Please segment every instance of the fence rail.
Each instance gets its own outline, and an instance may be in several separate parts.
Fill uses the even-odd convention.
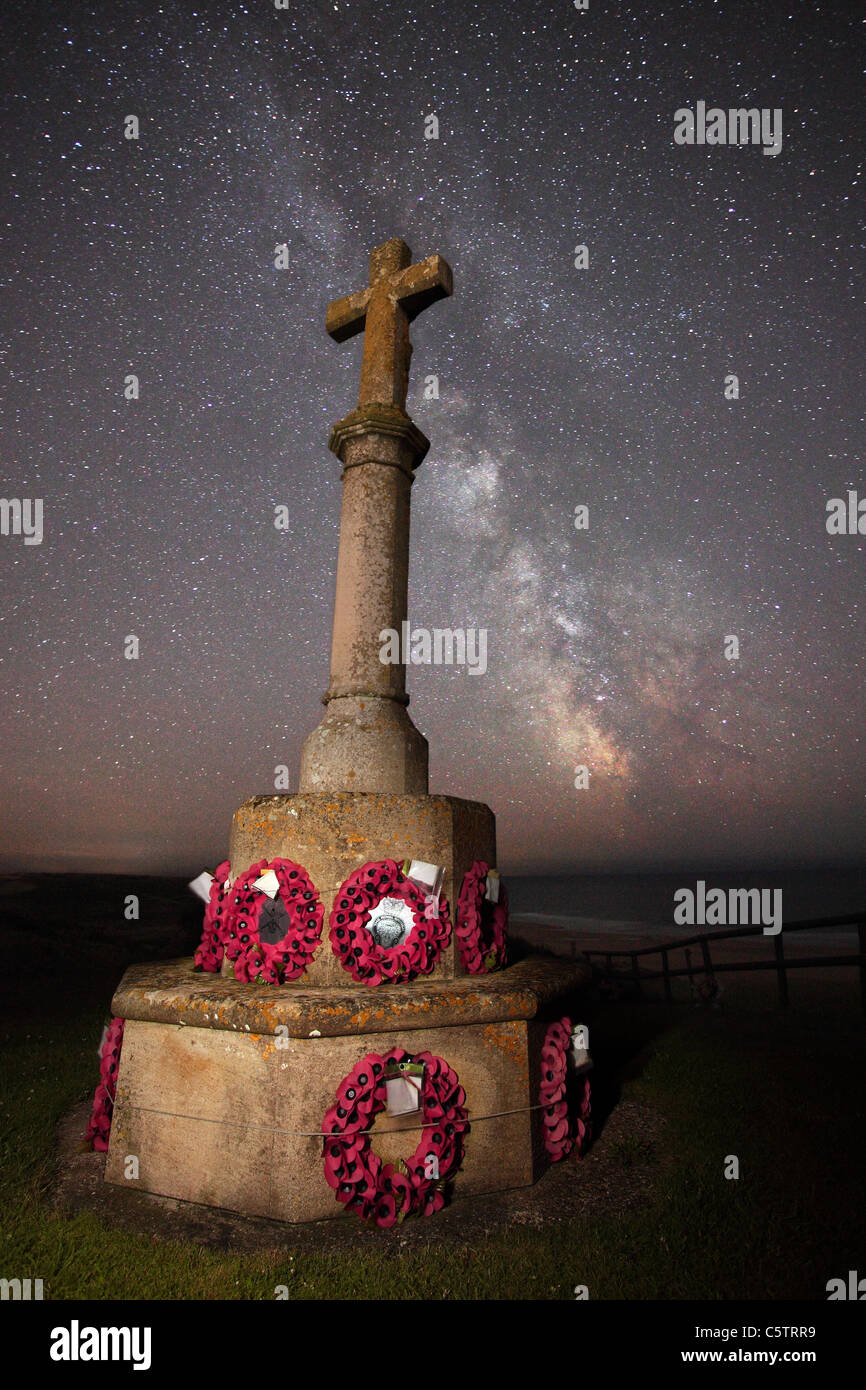
[[[712,964],[710,942],[765,934],[763,927],[757,926],[723,929],[633,950],[616,951],[584,949],[581,953],[588,961],[597,956],[605,959],[605,975],[612,980],[631,980],[640,994],[643,981],[663,979],[667,1003],[673,1003],[671,981],[675,978],[703,973],[710,975],[743,971],[776,970],[780,1005],[787,1008],[789,1001],[787,972],[792,969],[834,966],[857,967],[859,972],[861,1003],[866,1013],[866,913],[794,922],[772,937],[774,948],[774,959]],[[859,951],[843,955],[822,955],[794,958],[785,956],[783,937],[795,932],[828,930],[842,927],[857,927]],[[682,968],[671,968],[669,954],[697,944],[702,950],[703,972],[689,964]],[[642,969],[638,964],[638,958],[658,954],[662,969]],[[630,961],[630,969],[615,970],[614,959]],[[577,943],[572,942],[572,955],[576,954]]]

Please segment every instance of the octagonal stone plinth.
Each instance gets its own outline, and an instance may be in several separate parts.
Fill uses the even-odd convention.
[[[126,972],[111,1007],[126,1023],[105,1177],[108,1182],[258,1216],[298,1223],[342,1214],[323,1173],[321,1129],[341,1080],[364,1055],[400,1047],[413,1054],[427,1050],[446,1059],[464,1087],[470,1127],[463,1164],[453,1184],[462,1194],[483,1193],[532,1184],[547,1165],[538,1100],[540,1050],[547,1022],[575,1009],[590,972],[584,964],[534,958],[487,977],[466,977],[438,983],[427,980],[372,990],[356,985],[346,989],[251,985],[193,970],[190,960],[134,966]],[[373,1148],[386,1162],[411,1157],[421,1138],[419,1116],[391,1118],[381,1115],[374,1126]]]
[[[445,874],[443,889],[455,921],[457,897],[465,874],[475,860],[496,864],[495,820],[492,811],[483,804],[449,796],[303,793],[253,797],[239,808],[232,821],[229,856],[233,878],[264,858],[285,857],[305,867],[323,901],[325,918],[321,941],[305,973],[304,984],[343,986],[352,980],[331,948],[328,919],[338,889],[353,871],[370,861],[415,859],[444,866]],[[428,980],[450,979],[464,972],[452,933],[451,942],[442,952]]]

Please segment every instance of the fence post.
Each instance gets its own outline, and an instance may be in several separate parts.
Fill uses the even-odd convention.
[[[709,944],[706,940],[702,938],[700,943],[702,952],[704,967],[708,976],[712,976],[712,964]]]
[[[666,1001],[669,1005],[672,1004],[672,995],[671,982],[669,972],[669,961],[667,949],[662,949],[660,953],[662,958]]]
[[[781,931],[774,936],[774,947],[777,965],[777,972],[780,1004],[784,1008],[788,1007],[789,1002],[786,969],[782,936]]]
[[[686,947],[685,946],[684,951],[688,976],[689,985],[692,995],[694,995],[694,990],[693,971],[690,948]]]
[[[637,955],[633,952],[631,956],[632,964],[632,973],[637,993],[642,994],[642,988],[639,968],[637,962]]]

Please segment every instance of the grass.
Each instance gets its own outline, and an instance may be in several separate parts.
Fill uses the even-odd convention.
[[[381,1232],[381,1250],[334,1254],[308,1252],[233,1254],[111,1228],[92,1215],[58,1216],[48,1209],[57,1121],[94,1086],[102,1012],[92,1007],[10,1031],[0,1042],[0,1211],[0,1276],[42,1278],[51,1298],[272,1299],[276,1285],[286,1285],[289,1298],[571,1299],[576,1284],[587,1284],[591,1299],[824,1299],[827,1280],[866,1265],[863,1084],[866,1038],[860,1014],[837,1009],[777,1013],[681,1011],[671,1014],[659,1003],[599,1005],[587,1018],[597,1067],[593,1109],[601,1115],[622,1097],[644,1101],[666,1117],[659,1149],[637,1138],[598,1149],[611,1174],[642,1164],[653,1164],[653,1198],[636,1211],[564,1222],[544,1229],[508,1228],[471,1249],[418,1248],[392,1254],[394,1232]],[[739,1159],[740,1179],[725,1179],[725,1163],[732,1154]],[[575,1182],[588,1176],[575,1165]]]
[[[642,1164],[652,1163],[656,1158],[655,1150],[652,1144],[642,1139],[631,1137],[626,1138],[612,1142],[608,1150],[609,1157],[624,1168],[631,1169]]]

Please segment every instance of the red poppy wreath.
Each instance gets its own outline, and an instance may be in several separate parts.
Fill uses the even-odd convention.
[[[124,1029],[124,1019],[114,1018],[107,1029],[100,1052],[100,1082],[95,1091],[90,1119],[84,1139],[91,1143],[94,1150],[105,1152],[108,1148]]]
[[[230,862],[226,860],[218,866],[211,884],[208,902],[206,906],[201,940],[194,956],[194,965],[196,969],[213,973],[218,972],[221,966],[224,954],[224,947],[221,937],[228,893],[226,886],[230,871]]]
[[[279,984],[300,978],[311,960],[321,938],[324,910],[316,890],[304,868],[290,860],[277,858],[271,861],[263,860],[252,866],[235,880],[223,911],[220,934],[225,956],[233,965],[237,981]],[[274,900],[253,885],[266,869],[272,869],[278,881],[278,891]]]
[[[410,980],[419,974],[428,974],[452,935],[448,902],[442,894],[437,902],[429,900],[417,886],[405,877],[394,860],[366,863],[352,873],[337,893],[329,919],[331,943],[335,954],[356,981],[370,985]]]
[[[591,1092],[589,1076],[577,1077],[580,1096],[576,1111],[569,1109],[568,1088],[568,1051],[571,1041],[572,1021],[566,1017],[560,1021],[551,1023],[546,1032],[541,1054],[541,1081],[539,1099],[543,1112],[545,1147],[554,1163],[567,1156],[576,1145],[578,1153],[582,1153],[591,1137]]]
[[[454,1177],[463,1160],[465,1135],[469,1129],[463,1089],[454,1070],[440,1057],[424,1052],[411,1055],[398,1047],[383,1055],[372,1053],[361,1059],[337,1087],[336,1104],[327,1110],[322,1127],[327,1136],[323,1142],[324,1175],[338,1202],[381,1227],[389,1227],[415,1212],[429,1217],[444,1206],[443,1186]],[[396,1167],[372,1152],[370,1130],[376,1115],[387,1108],[386,1072],[405,1063],[423,1064],[420,1115],[425,1125],[413,1156]]]
[[[485,973],[497,967],[504,967],[507,963],[507,947],[508,899],[504,883],[500,882],[498,903],[489,903],[485,897],[487,876],[491,868],[483,861],[475,861],[465,875],[458,899],[456,936],[463,965],[469,974]]]

